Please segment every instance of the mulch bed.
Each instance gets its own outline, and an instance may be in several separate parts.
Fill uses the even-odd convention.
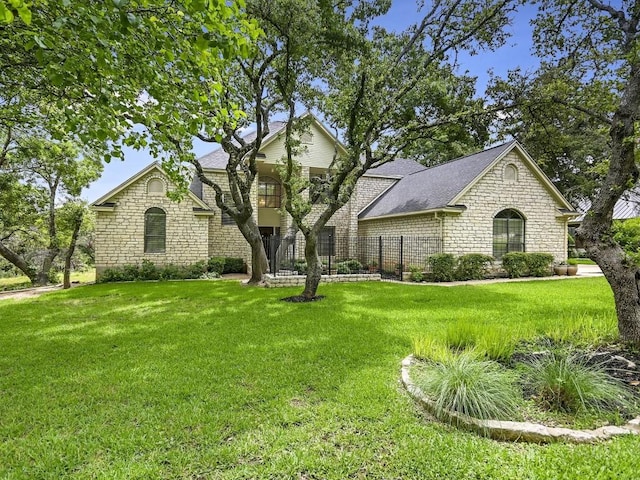
[[[325,297],[324,295],[320,295],[310,298],[301,295],[297,295],[297,296],[286,297],[281,299],[283,301],[291,303],[305,303],[317,301],[324,299]]]
[[[603,368],[612,377],[622,382],[631,388],[630,390],[640,397],[640,351],[631,348],[622,344],[613,344],[599,347],[591,352],[586,351],[584,354],[588,365],[597,365]],[[508,362],[512,365],[516,363],[530,363],[535,357],[539,357],[548,353],[547,349],[539,345],[530,345],[534,351],[529,352],[517,351]]]

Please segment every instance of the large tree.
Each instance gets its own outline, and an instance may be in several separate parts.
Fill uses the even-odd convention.
[[[102,170],[101,160],[88,156],[80,156],[80,151],[72,142],[62,142],[32,136],[16,140],[17,146],[8,156],[4,166],[0,170],[0,181],[3,185],[0,197],[0,255],[25,274],[35,286],[49,283],[54,262],[62,249],[60,237],[58,216],[60,203],[79,198],[82,188],[98,178]]]
[[[534,74],[517,69],[510,72],[506,78],[493,78],[487,92],[495,108],[502,108],[501,115],[496,120],[495,127],[498,138],[514,138],[524,145],[545,173],[567,198],[578,204],[591,197],[600,187],[609,156],[610,148],[607,122],[580,109],[567,108],[567,101],[571,100],[576,88],[582,89],[582,105],[598,111],[610,111],[615,100],[615,96],[605,83],[595,81],[582,86],[573,79],[558,75],[554,68],[546,66]]]
[[[426,2],[421,21],[399,35],[380,28],[368,29],[371,14],[384,14],[384,10],[356,12],[363,15],[351,22],[357,26],[352,47],[347,49],[337,47],[331,51],[324,65],[324,83],[318,87],[316,107],[339,134],[347,153],[333,157],[327,181],[316,187],[323,201],[319,211],[314,209],[308,197],[309,180],[300,178],[296,156],[300,149],[299,134],[306,127],[295,123],[295,96],[287,97],[290,113],[287,128],[287,153],[283,170],[287,210],[304,236],[306,243],[307,278],[302,296],[308,299],[315,297],[321,276],[322,267],[317,250],[318,235],[334,213],[348,202],[360,177],[369,169],[394,160],[399,156],[430,148],[444,156],[457,153],[447,148],[450,144],[463,152],[471,144],[476,146],[486,139],[486,115],[482,101],[473,98],[475,79],[455,74],[457,54],[463,49],[476,54],[482,49],[500,45],[506,38],[502,28],[508,21],[508,15],[514,7],[509,0],[488,1],[444,1]],[[378,6],[389,5],[377,1]],[[354,15],[349,10],[344,15]]]
[[[558,0],[547,0],[541,3],[540,13],[535,22],[534,42],[538,54],[544,61],[542,67],[545,71],[552,71],[562,92],[555,100],[569,111],[586,114],[607,127],[609,147],[608,166],[602,182],[592,200],[592,205],[576,235],[583,242],[589,255],[601,268],[613,291],[620,335],[623,340],[640,344],[640,272],[637,266],[614,239],[611,228],[614,205],[626,190],[635,186],[638,178],[636,147],[638,139],[637,123],[640,118],[640,56],[637,49],[640,44],[640,0],[620,1],[615,6],[596,0],[581,2]],[[594,98],[589,94],[594,83],[607,92],[605,98]]]

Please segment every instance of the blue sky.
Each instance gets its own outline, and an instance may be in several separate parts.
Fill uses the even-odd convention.
[[[518,14],[513,17],[512,23],[507,29],[510,36],[505,45],[494,52],[484,52],[475,56],[463,55],[459,57],[460,73],[466,73],[477,77],[477,92],[483,93],[489,78],[489,71],[493,70],[494,74],[501,77],[505,76],[508,70],[520,67],[525,71],[533,69],[538,63],[531,53],[531,30],[530,21],[535,14],[535,8],[530,5],[520,8]],[[125,161],[113,161],[105,166],[103,174],[100,179],[92,183],[83,193],[82,197],[92,203],[155,160],[147,151],[137,151],[130,149],[125,149]],[[416,21],[420,19],[415,0],[393,0],[392,6],[387,15],[377,23],[391,30],[400,31]],[[202,156],[215,148],[210,144],[196,141],[194,145],[194,151],[197,156]]]

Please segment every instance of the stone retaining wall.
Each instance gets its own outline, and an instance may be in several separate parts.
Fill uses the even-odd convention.
[[[264,283],[267,288],[276,287],[304,286],[306,279],[306,275],[277,276],[268,275],[270,274],[264,276]],[[381,277],[380,274],[346,274],[342,275],[321,275],[321,283],[361,282],[364,281],[381,281]]]
[[[567,428],[549,427],[544,425],[525,422],[490,420],[482,420],[447,410],[442,416],[450,423],[457,426],[497,440],[518,441],[537,443],[565,442],[574,443],[591,443],[611,438],[618,435],[640,434],[640,417],[635,418],[623,426],[607,426],[592,430],[575,430]],[[420,388],[414,384],[410,377],[410,368],[415,360],[412,354],[402,361],[401,377],[402,382],[409,394],[431,413],[435,414],[436,410],[434,402],[426,396]]]

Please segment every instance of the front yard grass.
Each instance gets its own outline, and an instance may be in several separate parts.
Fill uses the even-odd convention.
[[[6,277],[0,278],[0,291],[14,290],[28,288],[32,287],[30,280],[27,276],[21,275],[22,276]],[[70,276],[71,282],[89,283],[95,281],[95,267],[84,271],[72,271]],[[59,275],[59,283],[62,283],[62,272]]]
[[[412,339],[428,335],[446,336],[452,322],[462,322],[518,333],[523,339],[582,319],[607,331],[615,328],[612,294],[603,278],[448,287],[366,283],[322,285],[319,293],[327,296],[320,302],[297,304],[278,301],[301,290],[246,288],[233,281],[207,282],[203,281],[91,285],[23,300],[0,300],[0,478],[319,478],[452,478],[456,479],[637,478],[640,438],[621,438],[597,445],[538,445],[499,443],[462,432],[428,418],[399,386],[399,363],[412,349]]]

